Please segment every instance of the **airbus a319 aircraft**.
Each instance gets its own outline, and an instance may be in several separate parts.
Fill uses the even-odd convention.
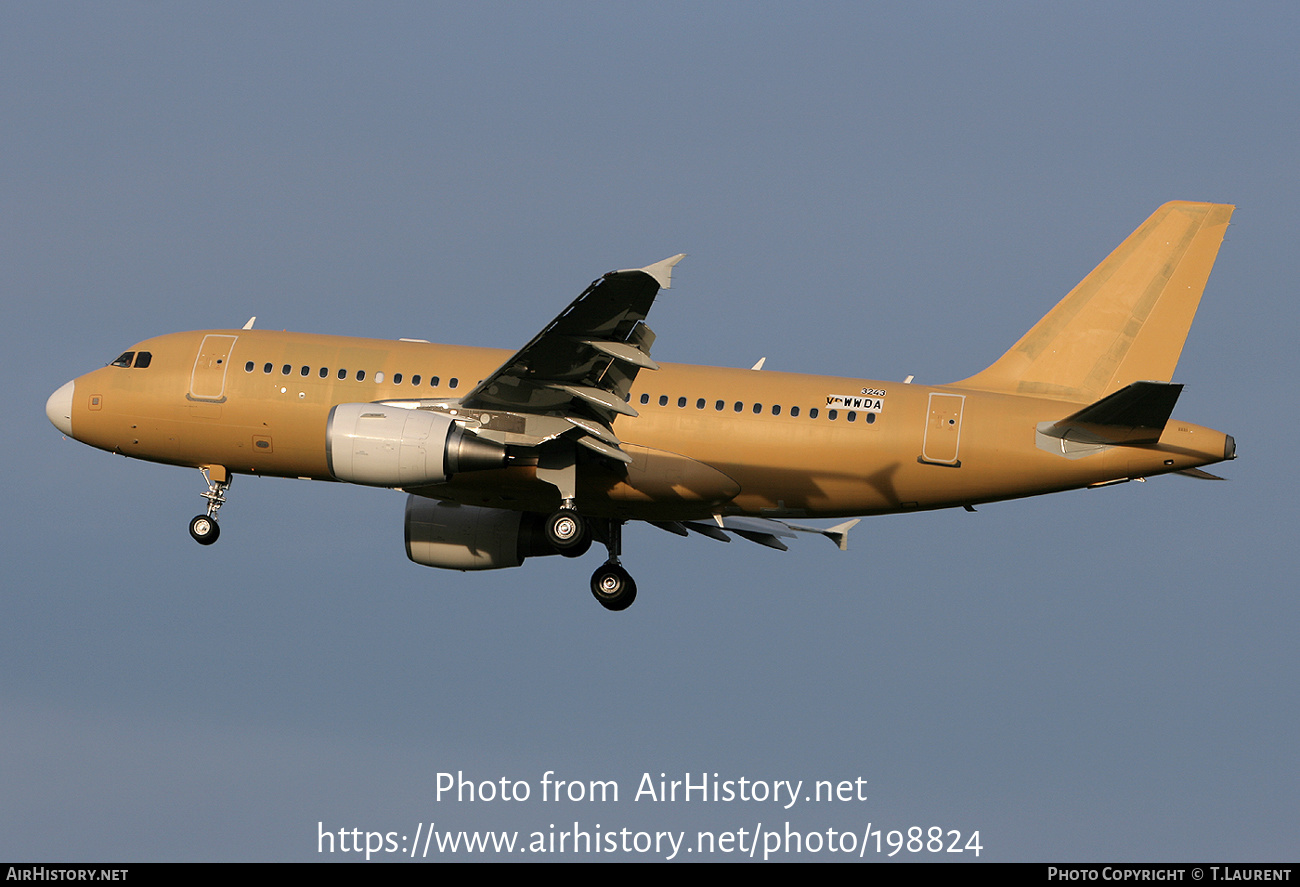
[[[639,519],[684,537],[693,532],[726,542],[734,536],[779,549],[798,533],[821,533],[843,549],[855,519],[824,529],[801,522],[957,507],[1177,473],[1212,479],[1201,467],[1236,457],[1232,436],[1170,417],[1182,386],[1170,381],[1232,212],[1231,205],[1175,202],[1162,206],[995,363],[963,381],[934,386],[764,371],[656,363],[646,314],[682,256],[599,278],[519,351],[256,330],[251,328],[174,333],[138,342],[109,364],[63,385],[47,400],[47,416],[62,433],[111,453],[202,470],[207,510],[190,522],[190,534],[202,545],[217,541],[217,516],[236,473],[338,481],[405,491],[405,550],[414,563],[462,571],[515,567],[532,555],[580,556],[597,540],[609,555],[591,578],[591,592],[608,610],[624,610],[636,597],[636,584],[621,564],[623,523]]]

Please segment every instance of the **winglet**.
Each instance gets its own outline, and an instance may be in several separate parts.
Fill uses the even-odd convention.
[[[824,530],[822,534],[836,544],[841,551],[847,551],[847,544],[848,532],[860,522],[860,519],[854,519]]]
[[[856,518],[829,528],[814,527],[781,522],[792,530],[822,535],[829,539],[842,551],[847,551],[847,540],[849,531],[859,523],[861,519]]]
[[[637,270],[644,272],[655,280],[662,290],[671,288],[671,276],[673,267],[685,258],[685,254],[679,254]]]
[[[242,328],[244,330],[249,330],[253,329],[254,324],[256,320],[256,316],[252,316],[245,324]]]

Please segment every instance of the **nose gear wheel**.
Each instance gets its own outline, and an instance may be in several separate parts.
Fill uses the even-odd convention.
[[[220,467],[212,468],[204,467],[201,471],[208,488],[201,496],[209,503],[205,513],[194,517],[189,524],[189,532],[192,538],[201,545],[211,545],[219,538],[220,530],[215,516],[226,500],[226,495],[231,483],[229,475]]]

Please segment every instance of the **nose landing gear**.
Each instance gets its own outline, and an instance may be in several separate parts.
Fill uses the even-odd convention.
[[[200,469],[209,489],[201,496],[209,502],[206,513],[194,517],[189,524],[189,533],[195,541],[202,545],[212,545],[219,537],[219,526],[216,520],[216,514],[225,502],[227,492],[231,483],[231,477],[222,466],[208,466]]]

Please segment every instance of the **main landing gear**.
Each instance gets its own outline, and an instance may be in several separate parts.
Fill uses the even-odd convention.
[[[209,502],[206,513],[194,517],[189,524],[189,532],[193,539],[201,545],[210,545],[218,540],[220,532],[216,517],[217,512],[225,502],[227,492],[231,483],[231,478],[223,467],[213,466],[200,469],[209,489],[201,495]]]
[[[561,555],[572,558],[581,556],[591,547],[593,535],[606,545],[608,560],[592,574],[590,585],[591,591],[600,604],[611,611],[621,611],[630,606],[636,598],[636,583],[620,563],[622,521],[616,519],[600,520],[581,516],[575,508],[575,501],[571,495],[562,499],[560,508],[545,519],[543,530],[550,545]],[[569,488],[566,482],[561,491]]]
[[[608,560],[592,574],[590,586],[593,594],[599,603],[607,609],[613,611],[621,611],[630,606],[635,600],[637,591],[636,583],[620,563],[622,521],[610,519],[607,523],[607,529],[604,540],[608,553]]]
[[[579,557],[591,547],[591,537],[586,522],[568,502],[547,519],[544,525],[544,531],[549,542],[560,554],[569,557]]]
[[[636,583],[630,575],[620,564],[607,562],[594,572],[591,579],[591,590],[598,602],[607,609],[613,611],[621,611],[630,606],[635,600],[637,591]]]

